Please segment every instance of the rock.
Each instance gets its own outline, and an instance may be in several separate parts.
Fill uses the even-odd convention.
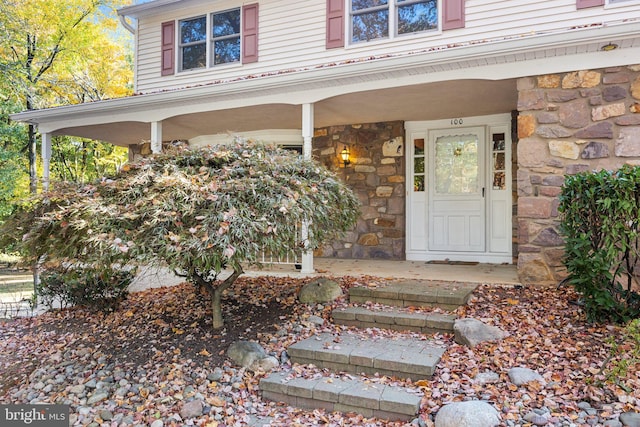
[[[218,381],[222,378],[223,374],[223,370],[221,368],[217,367],[216,367],[213,372],[208,375],[207,378],[210,381]]]
[[[512,383],[519,386],[534,381],[538,381],[543,384],[546,383],[543,377],[535,371],[528,368],[514,367],[509,370],[508,374]]]
[[[308,320],[309,322],[317,326],[321,326],[324,324],[324,320],[322,317],[314,315],[313,315],[308,318]]]
[[[189,402],[185,403],[180,411],[180,415],[182,419],[194,418],[203,415],[203,404],[201,400],[194,400]]]
[[[85,392],[85,385],[81,384],[79,384],[74,386],[69,389],[69,392],[73,394],[80,395]]]
[[[263,347],[256,342],[244,341],[237,341],[230,346],[227,352],[227,356],[237,364],[253,371],[267,371],[279,366],[278,360],[274,357],[267,355]]]
[[[164,427],[164,424],[162,420],[156,420],[151,423],[150,427]]]
[[[523,416],[524,420],[538,426],[543,426],[547,425],[549,421],[547,417],[541,414],[539,414],[533,411],[532,411]]]
[[[627,413],[623,413],[619,416],[619,420],[624,426],[631,427],[640,427],[640,413],[630,412],[625,412]]]
[[[307,284],[302,287],[299,293],[298,298],[301,303],[309,304],[324,303],[332,302],[343,295],[342,289],[338,283],[332,280],[325,278],[319,278]]]
[[[251,365],[249,369],[253,371],[259,371],[268,372],[279,366],[279,362],[278,359],[272,356],[268,356],[258,360]]]
[[[496,373],[491,371],[487,371],[487,372],[478,373],[474,378],[474,382],[481,385],[499,383],[500,379],[499,375]]]
[[[500,425],[500,417],[497,410],[488,403],[481,401],[467,401],[463,402],[456,402],[443,406],[438,412],[435,419],[435,427],[492,427]]]
[[[87,405],[92,405],[99,402],[107,399],[108,398],[108,394],[106,391],[100,390],[95,392],[87,399]]]
[[[108,410],[101,410],[99,413],[100,418],[105,421],[109,421],[113,419],[113,413]]]
[[[498,341],[508,336],[508,333],[494,326],[484,324],[483,322],[470,318],[465,318],[461,319],[457,319],[454,324],[455,341],[460,344],[470,347],[474,347],[482,342],[491,341]]]

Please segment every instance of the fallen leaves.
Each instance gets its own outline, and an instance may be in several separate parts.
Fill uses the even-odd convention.
[[[614,419],[622,411],[640,411],[640,377],[635,366],[617,380],[630,392],[615,384],[603,382],[597,377],[609,353],[608,337],[617,335],[620,329],[586,324],[573,292],[530,288],[521,290],[486,286],[479,287],[468,306],[459,309],[457,314],[478,318],[509,332],[511,336],[498,343],[487,343],[471,349],[455,344],[451,335],[441,334],[432,337],[375,329],[359,331],[326,323],[321,327],[306,321],[311,314],[329,320],[332,307],[349,305],[344,300],[318,307],[296,304],[296,293],[305,281],[288,278],[265,277],[261,278],[242,278],[227,291],[224,305],[227,328],[215,332],[211,329],[206,298],[189,285],[150,290],[132,295],[125,308],[104,317],[80,310],[68,310],[0,325],[0,403],[18,403],[27,397],[22,392],[50,373],[44,367],[64,369],[63,362],[78,368],[77,377],[67,378],[61,387],[43,395],[45,400],[71,399],[73,413],[79,406],[79,400],[68,392],[72,385],[87,383],[109,366],[118,368],[111,373],[117,383],[126,378],[122,396],[110,397],[116,412],[120,412],[145,425],[162,418],[164,425],[185,425],[173,417],[188,399],[200,396],[210,412],[194,420],[194,424],[202,426],[244,425],[248,416],[271,417],[275,425],[395,426],[399,424],[353,414],[327,413],[321,410],[308,411],[262,400],[257,385],[261,377],[232,366],[225,356],[227,346],[239,338],[258,340],[269,353],[281,356],[288,346],[319,331],[335,333],[336,339],[322,344],[338,349],[340,344],[339,334],[355,334],[369,340],[387,340],[409,335],[431,340],[447,349],[432,380],[412,380],[371,375],[368,383],[402,385],[424,396],[420,416],[426,426],[433,425],[431,417],[445,403],[470,399],[485,399],[500,409],[504,421],[520,422],[523,412],[546,406],[557,419],[578,420],[579,402],[587,401],[598,410],[601,417]],[[515,366],[526,366],[542,373],[547,385],[536,382],[517,387],[508,380],[507,370]],[[290,372],[292,377],[323,378],[328,384],[351,375],[327,372],[312,365],[295,365]],[[355,286],[376,287],[383,283],[382,278],[340,278],[345,289]],[[476,374],[488,371],[496,372],[501,377],[498,383],[481,385],[473,382]],[[96,405],[84,424],[95,421],[101,406]],[[440,312],[435,309],[410,307],[407,312]],[[627,343],[622,342],[620,351],[632,351]]]

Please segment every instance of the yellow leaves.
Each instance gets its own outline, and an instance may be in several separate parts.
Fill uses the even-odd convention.
[[[129,317],[129,318],[134,316],[134,312],[130,310],[124,313],[125,317]]]
[[[427,380],[419,380],[414,383],[415,386],[420,387],[428,387],[429,385],[429,381]]]
[[[508,298],[506,300],[507,304],[512,305],[518,305],[520,301],[516,299]]]
[[[174,327],[172,327],[172,331],[177,335],[181,335],[185,333],[186,332],[182,329]]]
[[[215,421],[211,421],[206,424],[205,427],[217,427],[219,426],[219,422],[214,420]]]
[[[211,352],[210,354],[206,349],[204,349],[197,354],[199,354],[203,356],[207,357],[211,356]]]

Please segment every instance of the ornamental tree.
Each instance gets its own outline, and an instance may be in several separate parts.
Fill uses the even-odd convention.
[[[118,266],[150,264],[167,266],[210,293],[214,328],[222,328],[221,295],[242,274],[244,265],[259,265],[259,255],[263,250],[279,257],[298,249],[312,250],[354,226],[359,212],[359,201],[349,188],[324,167],[293,152],[260,143],[237,140],[232,144],[195,150],[180,148],[125,166],[117,176],[81,187],[59,186],[56,191],[46,194],[27,212],[23,212],[4,226],[4,232],[25,233],[18,244],[33,262],[43,256],[69,262]],[[309,238],[303,242],[300,237],[300,227],[304,220],[309,224]],[[216,280],[223,269],[231,270],[231,275],[224,280]]]

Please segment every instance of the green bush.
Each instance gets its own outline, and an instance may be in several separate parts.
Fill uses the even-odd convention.
[[[593,322],[606,322],[625,323],[640,316],[640,296],[637,292],[636,270],[640,253],[639,227],[640,215],[640,167],[625,166],[616,171],[603,170],[598,172],[577,174],[566,178],[560,197],[561,231],[565,238],[566,256],[564,262],[569,274],[569,281],[583,297],[587,319]]]
[[[620,383],[620,379],[626,377],[629,371],[633,371],[638,363],[640,363],[640,319],[636,319],[628,323],[621,332],[620,337],[611,337],[609,341],[611,345],[610,355],[608,360],[611,360],[611,365],[606,372],[606,377],[608,381],[615,383],[624,388],[628,393],[633,390],[626,389],[624,385]]]
[[[114,311],[120,302],[125,299],[128,293],[127,288],[134,278],[135,272],[127,270],[115,270],[109,267],[99,267],[95,268],[74,266],[66,267],[59,266],[47,269],[41,274],[40,281],[37,287],[37,293],[42,302],[51,308],[57,300],[63,307],[72,306],[82,306],[103,311]]]

